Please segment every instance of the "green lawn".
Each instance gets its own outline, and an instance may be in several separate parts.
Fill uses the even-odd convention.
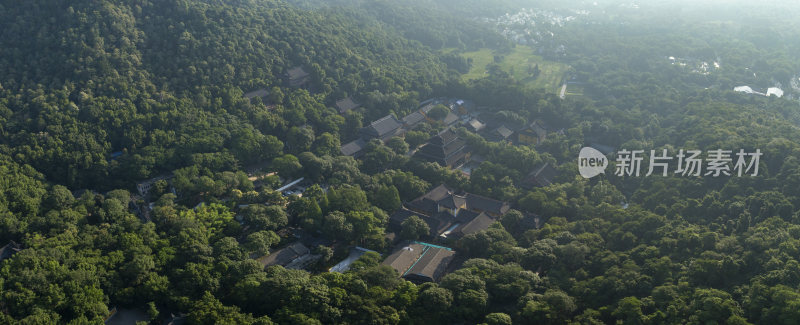
[[[560,89],[560,83],[569,66],[556,62],[548,61],[539,56],[534,54],[534,50],[526,46],[517,45],[510,53],[505,55],[502,61],[498,63],[504,71],[511,73],[518,80],[520,80],[533,87],[546,89],[549,92],[557,93]],[[494,62],[495,51],[485,48],[477,51],[462,53],[462,56],[472,59],[472,65],[470,71],[461,77],[465,80],[478,79],[484,77],[487,73],[486,65]],[[529,67],[538,65],[541,72],[538,78],[533,78],[529,71]]]

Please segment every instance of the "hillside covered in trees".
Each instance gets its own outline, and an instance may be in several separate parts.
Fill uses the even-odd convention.
[[[778,1],[769,9],[736,2],[722,9],[704,4],[633,4],[622,1],[572,1],[294,0],[60,1],[0,1],[0,324],[92,324],[120,322],[125,314],[153,325],[176,320],[199,324],[798,324],[800,315],[800,123],[797,6]],[[614,173],[618,151],[628,149],[649,152],[722,149],[763,153],[757,175],[715,177],[675,175],[627,176]],[[579,176],[577,154],[585,146],[609,149],[607,173],[588,179]],[[567,67],[558,89],[534,89],[529,86],[549,64]],[[394,257],[411,247],[425,247],[410,266],[398,270]],[[476,53],[492,53],[485,67],[468,58]],[[779,89],[782,96],[761,96],[767,87]],[[461,75],[478,70],[483,77],[466,81]],[[433,214],[419,207],[436,197]],[[421,263],[423,279],[407,276]],[[514,63],[525,50],[533,59]],[[733,91],[746,84],[753,92]]]

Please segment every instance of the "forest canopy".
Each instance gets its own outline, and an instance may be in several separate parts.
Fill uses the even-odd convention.
[[[800,86],[798,5],[775,0],[762,7],[739,1],[724,5],[683,1],[651,3],[562,1],[303,0],[57,1],[0,2],[0,324],[77,324],[109,322],[129,312],[151,325],[180,318],[191,324],[795,324],[800,322],[800,248]],[[758,175],[743,177],[619,176],[612,172],[617,149],[647,152],[727,149],[763,152]],[[450,262],[426,282],[393,269],[391,255],[413,245]],[[594,179],[581,178],[575,158],[585,146],[609,149],[610,170]],[[435,208],[459,221],[444,226],[413,204],[445,190],[453,207]],[[472,201],[492,205],[478,213]]]

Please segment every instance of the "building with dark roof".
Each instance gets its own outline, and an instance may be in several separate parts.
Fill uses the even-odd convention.
[[[431,216],[441,212],[446,212],[452,216],[456,217],[461,210],[466,210],[478,213],[484,212],[491,216],[499,216],[504,214],[510,209],[510,205],[506,202],[501,201],[470,193],[466,193],[461,195],[454,193],[454,191],[444,185],[440,185],[424,195],[406,204],[409,210]]]
[[[437,282],[445,273],[447,267],[452,260],[455,254],[450,248],[418,242],[416,242],[403,246],[385,259],[382,264],[390,266],[397,271],[399,276],[416,283],[431,282]]]
[[[11,257],[15,254],[21,250],[21,246],[15,242],[13,241],[9,241],[9,243],[4,246],[0,249],[0,261],[2,261]]]
[[[451,126],[457,122],[459,121],[459,117],[451,111],[450,111],[442,121],[445,126]]]
[[[402,127],[403,123],[397,119],[395,116],[390,114],[372,122],[369,126],[360,129],[360,133],[363,139],[367,140],[375,138],[379,139],[384,142],[394,136],[400,136],[403,132]]]
[[[351,156],[355,158],[359,158],[363,154],[363,150],[366,146],[367,142],[360,138],[350,142],[341,146],[340,149],[341,154],[345,156]]]
[[[478,119],[476,118],[472,118],[474,119],[469,120],[465,125],[468,130],[472,132],[477,133],[481,131],[486,128],[486,124],[482,122]]]
[[[388,265],[398,272],[401,277],[420,259],[426,247],[418,243],[413,243],[402,247],[391,254],[381,263],[384,265]]]
[[[261,98],[265,98],[269,96],[269,91],[263,88],[261,88],[244,94],[243,97],[247,99],[251,99],[257,97]]]
[[[115,307],[110,310],[110,315],[104,320],[104,324],[109,325],[119,325],[136,324],[140,322],[149,323],[150,317],[147,313],[139,309],[119,308]]]
[[[307,85],[309,81],[309,74],[304,70],[302,66],[298,66],[290,69],[286,72],[285,77],[289,86],[294,87],[303,87]]]
[[[171,314],[164,320],[163,324],[166,325],[181,325],[185,324],[187,319],[187,315],[183,313],[175,314]]]
[[[510,205],[506,202],[501,201],[478,195],[469,193],[466,193],[466,209],[475,212],[483,212],[493,217],[498,217],[506,213],[510,209]]]
[[[290,264],[303,257],[310,254],[310,250],[300,242],[297,242],[288,246],[273,252],[269,255],[258,258],[257,261],[262,264],[265,268],[270,266],[277,265],[288,267]]]
[[[422,220],[428,225],[430,232],[427,236],[429,238],[434,238],[445,231],[450,227],[451,227],[454,220],[450,217],[440,218],[443,216],[437,214],[433,216],[428,216],[424,214],[418,213],[405,208],[400,208],[391,215],[389,219],[388,229],[397,233],[402,232],[402,223],[411,216],[416,216]]]
[[[445,209],[449,211],[453,211],[457,209],[462,209],[466,207],[467,203],[466,197],[455,195],[450,195],[442,199],[437,202],[441,212],[441,209]],[[454,215],[456,213],[450,213]]]
[[[408,280],[416,283],[433,282],[438,282],[446,272],[447,267],[454,257],[455,253],[451,250],[446,248],[425,246],[427,247],[420,259],[408,270],[404,276]]]
[[[419,111],[415,111],[405,116],[402,120],[404,127],[410,129],[414,127],[425,120],[425,116],[421,113]]]
[[[519,144],[536,145],[540,144],[546,140],[547,135],[550,130],[547,124],[540,120],[536,120],[529,124],[528,126],[517,132],[517,140]]]
[[[437,105],[432,102],[422,106],[419,111],[423,114],[427,116],[427,114]]]
[[[422,196],[410,202],[406,203],[406,206],[411,210],[427,215],[433,215],[439,212],[438,201],[442,200],[449,196],[453,195],[453,191],[443,184],[438,186]]]
[[[434,145],[439,146],[445,146],[455,141],[460,139],[453,129],[448,128],[440,132],[435,136],[431,137],[428,142]]]
[[[358,158],[363,155],[363,152],[369,141],[373,139],[378,139],[384,142],[395,136],[403,136],[405,131],[403,127],[403,123],[392,115],[390,114],[372,122],[369,126],[361,128],[359,132],[360,137],[357,139],[341,146],[340,151],[343,155]]]
[[[335,104],[337,109],[340,114],[344,114],[348,111],[361,107],[361,105],[353,100],[351,97],[348,97],[343,99],[336,102]]]
[[[520,185],[525,188],[529,189],[535,187],[544,187],[548,186],[552,184],[554,179],[558,176],[558,171],[552,166],[548,163],[544,163],[543,165],[538,166],[530,173],[525,177]]]
[[[493,134],[492,134],[496,140],[500,141],[504,141],[509,140],[509,139],[514,133],[514,131],[513,131],[506,126],[502,125],[494,130],[493,129]]]
[[[428,140],[415,154],[415,156],[428,161],[435,162],[443,166],[450,167],[456,167],[466,163],[469,159],[470,153],[465,141],[459,138],[457,134],[451,129],[446,129]]]
[[[450,231],[442,234],[446,238],[458,239],[464,236],[482,231],[488,229],[490,225],[494,223],[497,220],[482,212],[475,217],[471,220],[467,222],[458,224],[457,226]]]
[[[515,124],[518,124],[501,115],[497,114],[480,114],[480,120],[485,126],[480,134],[482,136],[488,141],[493,142],[499,142],[516,141],[516,132],[522,128]]]
[[[406,203],[404,207],[392,214],[389,221],[389,228],[395,231],[400,231],[402,222],[411,216],[417,216],[427,223],[431,231],[430,237],[439,236],[449,238],[459,238],[464,235],[484,230],[500,216],[505,214],[511,208],[508,203],[469,193],[457,194],[451,189],[444,185],[440,185],[415,200]]]
[[[149,192],[149,191],[155,183],[161,180],[169,180],[175,176],[171,174],[166,174],[168,175],[163,175],[155,177],[137,184],[137,189],[140,195],[142,196],[146,196]]]

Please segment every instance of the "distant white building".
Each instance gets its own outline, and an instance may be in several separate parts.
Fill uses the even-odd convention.
[[[772,88],[768,88],[768,90],[766,94],[766,96],[770,96],[774,95],[779,98],[783,96],[784,92],[784,91],[779,88],[775,87],[770,87]]]
[[[765,96],[771,96],[773,95],[780,98],[784,95],[784,91],[778,87],[774,87],[768,88],[767,92],[765,93],[753,89],[749,86],[739,86],[734,88],[734,92],[740,92],[749,94],[753,94]]]
[[[742,92],[750,94],[753,94],[754,92],[752,88],[748,86],[737,86],[739,87],[735,87],[734,90],[736,92]]]

